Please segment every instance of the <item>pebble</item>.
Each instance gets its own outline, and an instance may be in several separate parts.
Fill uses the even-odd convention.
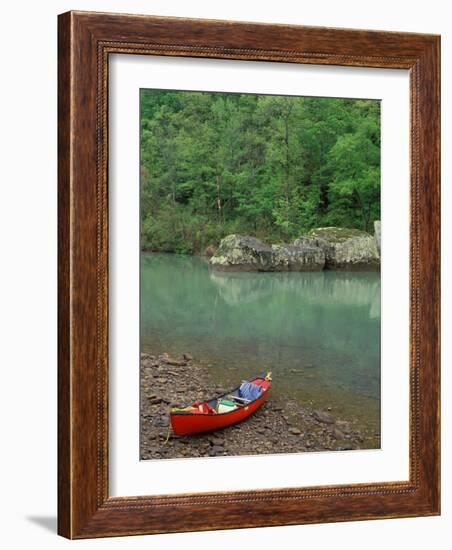
[[[224,448],[223,446],[215,445],[214,446],[213,445],[209,451],[209,454],[212,456],[216,456],[224,453]]]
[[[153,397],[149,398],[149,403],[152,405],[158,404],[162,403],[162,398],[156,397]]]

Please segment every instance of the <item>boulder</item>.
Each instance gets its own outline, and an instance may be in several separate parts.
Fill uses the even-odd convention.
[[[210,266],[214,269],[221,271],[270,271],[272,267],[273,255],[272,247],[263,243],[254,237],[231,234],[222,239],[219,247],[215,254],[210,258]]]
[[[381,256],[381,222],[382,221],[378,220],[374,222],[374,238],[376,247],[378,251],[379,256]]]
[[[276,271],[319,271],[323,269],[325,264],[325,254],[321,248],[303,245],[274,245],[270,246],[253,237],[236,235],[229,235],[222,240],[216,253],[210,260],[210,265],[214,270],[223,271],[263,271],[267,272]]]
[[[325,252],[319,247],[311,246],[303,244],[293,245],[272,245],[274,270],[279,271],[318,271],[323,270],[325,263]]]
[[[316,246],[322,249],[325,255],[325,265],[326,269],[340,270],[378,270],[380,266],[380,260],[378,250],[373,236],[361,230],[335,227],[324,227],[310,230],[307,235],[297,239],[294,243],[295,246]]]

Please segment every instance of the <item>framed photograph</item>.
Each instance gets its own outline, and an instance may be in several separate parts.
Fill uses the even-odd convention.
[[[58,383],[59,411],[58,530],[67,539],[432,515],[440,512],[439,367],[439,151],[439,36],[68,11],[59,17],[59,362]]]

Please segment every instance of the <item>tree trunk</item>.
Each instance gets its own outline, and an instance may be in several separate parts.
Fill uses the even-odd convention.
[[[217,175],[217,202],[218,216],[220,223],[222,220],[222,210],[221,193],[222,177],[221,175]]]

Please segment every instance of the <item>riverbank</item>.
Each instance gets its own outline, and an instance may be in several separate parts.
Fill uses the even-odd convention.
[[[370,437],[359,430],[354,422],[338,418],[330,411],[301,406],[290,398],[283,401],[271,395],[267,402],[253,415],[243,422],[219,431],[188,437],[176,437],[171,435],[166,442],[169,430],[169,411],[172,406],[189,404],[197,400],[203,401],[226,392],[231,388],[221,388],[210,379],[208,367],[187,353],[177,358],[164,354],[157,356],[141,353],[140,397],[141,401],[140,459],[222,456],[286,453],[313,451],[353,450],[379,447],[379,434],[374,434]]]

